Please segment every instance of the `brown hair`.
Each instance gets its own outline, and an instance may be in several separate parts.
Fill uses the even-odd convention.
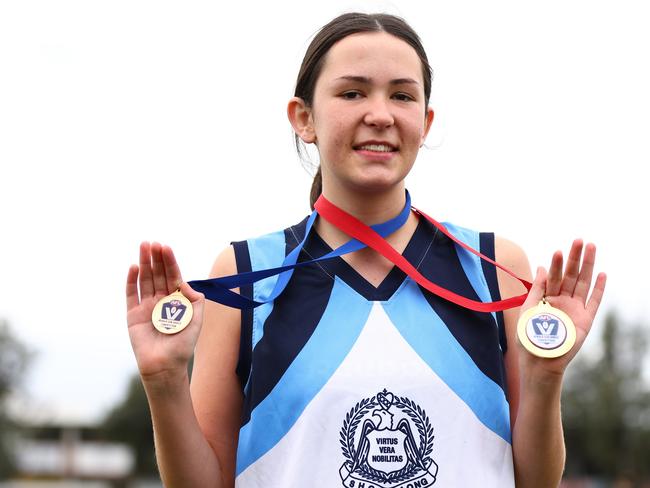
[[[340,40],[352,34],[367,32],[386,32],[408,43],[417,53],[421,61],[424,84],[425,106],[428,106],[431,88],[432,71],[427,58],[426,53],[418,36],[415,32],[402,18],[387,14],[346,13],[337,17],[321,28],[308,47],[298,74],[294,96],[301,98],[308,107],[312,106],[315,86],[322,69],[326,55],[331,47]],[[315,175],[310,194],[310,205],[312,210],[315,202],[322,192],[322,179],[320,165]],[[296,133],[295,136],[296,149],[301,159],[305,160],[305,146]]]

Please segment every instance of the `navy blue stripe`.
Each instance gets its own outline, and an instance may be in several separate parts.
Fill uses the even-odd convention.
[[[493,301],[497,301],[501,300],[500,290],[499,290],[496,267],[484,260],[481,260],[482,269],[487,282],[490,293]],[[493,233],[480,233],[480,252],[491,259],[496,261],[495,254],[495,237]],[[499,339],[502,351],[505,355],[508,345],[505,330],[503,311],[498,311],[496,315],[499,332]]]
[[[248,394],[244,400],[242,426],[249,422],[251,413],[270,393],[312,335],[327,306],[334,283],[317,263],[296,269],[282,294],[274,302],[274,308],[264,324],[264,334],[253,350],[253,361],[255,365],[249,385]],[[285,231],[287,252],[296,245],[291,229]],[[304,233],[304,221],[292,228],[301,240]],[[305,261],[311,258],[302,252],[298,261]]]
[[[401,285],[406,277],[405,273],[395,265],[377,288],[365,279],[340,256],[330,260],[324,261],[320,264],[329,274],[338,276],[348,285],[367,300],[372,301],[386,301],[390,299]],[[423,218],[420,218],[418,225],[403,253],[404,257],[416,266],[428,248],[432,240],[432,236]],[[332,251],[331,247],[320,238],[315,231],[305,245],[305,250],[314,257],[323,255]]]
[[[269,451],[288,433],[310,403],[335,373],[356,342],[367,321],[372,305],[339,280],[336,280],[331,293],[331,304],[323,314],[318,327],[269,394],[252,412],[250,421],[240,429],[236,473],[238,475]]]
[[[426,299],[435,312],[447,326],[455,338],[470,356],[481,371],[505,390],[502,355],[498,346],[499,342],[499,333],[491,313],[476,312],[456,305],[421,288]],[[435,283],[456,293],[471,299],[480,300],[466,275],[459,260],[453,241],[441,233],[437,233],[434,242],[420,267],[420,272]]]
[[[243,309],[241,312],[241,328],[240,337],[239,358],[236,371],[243,389],[250,375],[252,355],[252,339],[253,317],[253,309]],[[246,241],[232,242],[234,250],[237,269],[237,273],[253,271],[252,270],[248,246]],[[252,299],[253,293],[253,284],[240,286],[240,293],[246,297]]]

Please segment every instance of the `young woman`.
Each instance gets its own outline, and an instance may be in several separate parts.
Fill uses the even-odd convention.
[[[242,311],[206,300],[183,281],[171,249],[155,243],[140,245],[140,266],[132,266],[127,277],[127,315],[131,341],[150,404],[160,471],[166,487],[330,487],[493,486],[552,487],[559,484],[565,459],[560,410],[560,393],[564,371],[588,334],[605,287],[605,275],[598,275],[590,297],[596,247],[574,241],[565,268],[561,252],[554,253],[549,271],[539,268],[525,304],[499,313],[474,312],[426,291],[370,247],[296,269],[281,296],[253,310]],[[312,205],[319,194],[369,226],[385,222],[399,215],[406,206],[405,181],[435,116],[428,104],[431,85],[431,70],[417,35],[401,19],[386,15],[345,14],[324,25],[308,49],[299,74],[295,95],[288,103],[288,116],[299,142],[317,145],[321,164],[312,192]],[[411,210],[402,225],[385,239],[432,282],[474,300],[493,301],[525,292],[521,283],[475,257]],[[231,245],[216,259],[212,277],[275,267],[308,235],[300,252],[300,262],[322,256],[351,238],[322,217],[309,232],[306,221],[273,234]],[[544,299],[570,316],[577,327],[577,343],[566,355],[554,359],[538,358],[522,348],[515,335],[518,315]],[[531,274],[525,254],[510,241],[448,224],[450,232],[527,280]],[[179,287],[194,305],[194,317],[188,327],[177,335],[160,334],[150,323],[154,303]],[[273,287],[273,277],[237,291],[260,302]],[[191,385],[187,373],[191,355],[195,354]]]

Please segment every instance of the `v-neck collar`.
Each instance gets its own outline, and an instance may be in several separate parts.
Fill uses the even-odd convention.
[[[317,263],[330,276],[336,275],[351,288],[369,301],[387,301],[397,290],[406,278],[406,274],[396,266],[393,266],[382,282],[376,287],[369,282],[341,257],[337,257]],[[421,217],[403,253],[404,257],[417,268],[426,253],[431,246],[437,234],[437,229],[432,229],[426,220]],[[311,259],[324,255],[333,250],[312,228],[312,232],[305,243],[300,261]],[[302,233],[305,229],[304,225],[300,225]]]

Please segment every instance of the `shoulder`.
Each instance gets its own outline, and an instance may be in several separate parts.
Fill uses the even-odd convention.
[[[215,260],[210,273],[210,278],[225,276],[237,273],[237,267],[234,244],[231,245],[222,250]]]
[[[518,277],[528,281],[532,281],[532,273],[527,255],[521,247],[512,241],[502,237],[495,237],[495,261]],[[498,286],[502,297],[508,297],[527,292],[522,283],[498,267],[497,272]]]
[[[284,259],[286,254],[298,245],[304,237],[306,229],[308,216],[298,223],[280,230],[266,233],[240,241],[234,241],[229,248],[216,259],[215,265],[235,262],[239,273],[278,266]]]
[[[210,272],[210,278],[221,277],[243,272],[251,271],[251,263],[255,267],[251,260],[261,259],[266,261],[265,255],[271,254],[273,258],[279,251],[283,256],[286,247],[295,247],[304,236],[308,217],[305,217],[301,222],[277,231],[269,232],[242,240],[233,241],[219,253],[214,262]]]
[[[446,221],[442,223],[443,228],[457,239],[465,243],[465,244],[472,245],[474,241],[478,242],[479,237],[481,233],[477,231],[451,222]]]
[[[524,250],[517,244],[510,240],[500,236],[495,236],[494,240],[495,246],[495,255],[496,261],[517,275],[525,279],[529,279],[531,274],[528,258]]]

